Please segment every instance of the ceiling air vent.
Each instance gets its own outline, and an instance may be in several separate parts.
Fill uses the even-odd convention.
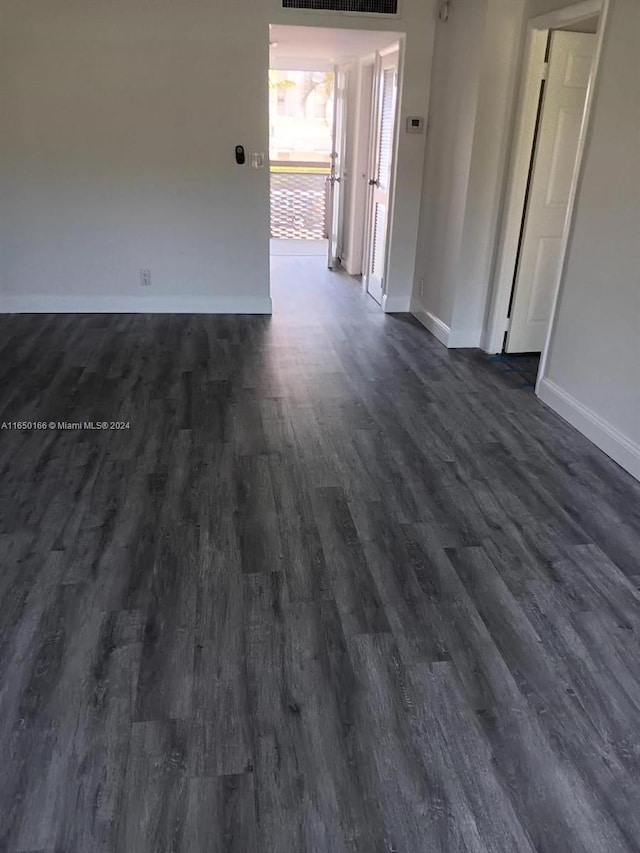
[[[398,0],[281,0],[284,8],[316,10],[351,13],[393,15],[398,14]]]

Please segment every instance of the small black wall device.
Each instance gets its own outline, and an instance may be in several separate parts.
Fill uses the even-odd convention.
[[[238,145],[235,149],[236,164],[243,165],[246,159],[245,156],[245,151],[243,145]]]

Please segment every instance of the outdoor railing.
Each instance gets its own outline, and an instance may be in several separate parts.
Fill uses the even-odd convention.
[[[282,239],[326,239],[327,179],[330,174],[330,166],[320,163],[308,163],[284,161],[271,161],[270,167],[271,193],[271,237]]]

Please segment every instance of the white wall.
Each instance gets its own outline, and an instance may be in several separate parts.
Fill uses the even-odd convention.
[[[261,21],[245,16],[239,28],[229,0],[208,4],[196,2],[60,2],[6,2],[1,50],[0,95],[4,125],[0,153],[0,187],[4,216],[1,249],[5,310],[233,310],[266,311],[270,308],[268,281],[268,174],[235,165],[234,146],[241,142],[250,151],[266,151],[267,108],[266,79],[268,44]],[[151,269],[153,285],[148,289],[139,286],[139,268]]]
[[[427,145],[420,227],[420,244],[411,311],[448,346],[478,346],[481,338],[494,259],[496,238],[512,131],[515,92],[519,71],[524,9],[524,0],[460,0],[452,5],[449,21],[437,27],[432,82],[430,125]]]
[[[540,396],[625,467],[640,479],[640,62],[640,5],[637,0],[611,0],[586,152],[584,158],[574,220],[545,375],[540,388]]]
[[[467,195],[479,81],[481,42],[487,0],[464,0],[453,7],[449,22],[437,24],[431,84],[431,102],[427,133],[427,142],[420,224],[420,249],[417,263],[413,310],[427,312],[449,328],[452,320],[455,295],[455,281]]]
[[[242,143],[248,151],[268,152],[267,85],[269,23],[389,30],[390,20],[284,11],[278,0],[74,0],[4,0],[0,52],[0,161],[2,310],[190,310],[269,311],[268,248],[269,208],[268,173],[234,164],[234,145]],[[414,271],[424,140],[404,135],[400,141],[397,183],[399,191],[388,281],[390,307],[408,309]],[[433,27],[433,0],[404,0],[402,20],[393,20],[392,29],[407,33],[403,114],[427,114]],[[147,290],[139,286],[139,269],[150,268],[154,285]]]
[[[451,346],[479,346],[482,338],[494,267],[501,209],[508,167],[510,145],[512,139],[518,76],[520,66],[523,16],[522,4],[511,0],[490,0],[484,24],[483,52],[478,93],[478,102],[458,270],[452,324]]]

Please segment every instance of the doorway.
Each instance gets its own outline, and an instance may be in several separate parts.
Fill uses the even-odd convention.
[[[306,265],[317,282],[321,268],[328,274],[345,273],[379,304],[383,295],[385,266],[392,222],[393,186],[396,146],[396,113],[399,95],[398,77],[400,35],[387,32],[273,25],[269,31],[270,53],[269,96],[271,233],[271,256],[276,259],[280,277],[287,269],[285,258],[296,258],[296,278],[303,282],[302,265]]]
[[[529,22],[527,43],[510,183],[485,346],[486,351],[528,358],[544,352],[552,319],[564,258],[578,170],[584,144],[585,120],[594,73],[601,0],[587,0]]]
[[[522,222],[521,239],[513,284],[505,351],[509,353],[541,352],[545,343],[553,305],[554,287],[560,272],[562,242],[578,148],[596,42],[596,34],[555,30],[549,33],[548,57],[541,86],[540,115],[532,153],[530,179]]]
[[[290,249],[302,254],[327,254],[328,226],[328,189],[330,185],[335,139],[335,70],[318,64],[318,68],[269,69],[270,221],[272,248],[277,253]]]

